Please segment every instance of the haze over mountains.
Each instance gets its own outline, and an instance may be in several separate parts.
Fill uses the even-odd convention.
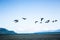
[[[58,30],[52,30],[44,32],[37,32],[34,34],[60,34],[60,29],[56,29]]]
[[[60,34],[60,29],[56,30],[53,30],[45,32],[37,32],[33,34]],[[0,28],[0,34],[19,34],[14,32],[15,31],[10,31],[4,28]]]

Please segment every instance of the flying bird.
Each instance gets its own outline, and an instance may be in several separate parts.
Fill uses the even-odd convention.
[[[43,19],[45,18],[41,18],[41,22]]]
[[[58,20],[55,20],[56,23]]]
[[[53,21],[52,21],[53,23],[55,22]]]
[[[52,21],[53,23],[58,21],[59,20],[54,20]]]
[[[42,23],[42,20],[45,18],[41,18],[41,22],[39,23]]]
[[[20,22],[18,20],[14,20],[15,23]]]
[[[48,20],[44,23],[49,23],[50,20]]]
[[[37,22],[39,21],[35,21],[35,25]]]
[[[21,18],[24,20],[26,20],[26,18]]]

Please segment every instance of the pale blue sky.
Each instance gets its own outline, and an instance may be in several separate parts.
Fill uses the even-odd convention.
[[[13,30],[18,33],[27,33],[38,32],[51,30],[55,30],[60,29],[60,1],[58,0],[0,0],[0,27],[10,29],[8,30]],[[40,22],[40,17],[41,19],[43,16],[44,19],[42,24],[38,23]],[[50,19],[51,21],[50,22],[50,23],[47,24],[43,23],[47,20]],[[17,19],[20,21],[18,23],[14,23],[13,19],[14,20]],[[52,20],[55,20],[56,19],[59,21],[55,23],[53,23],[51,22]],[[24,21],[22,18],[22,17],[26,17],[28,19]],[[34,23],[37,19],[39,22],[36,24]]]

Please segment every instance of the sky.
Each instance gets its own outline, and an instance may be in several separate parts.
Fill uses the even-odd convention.
[[[9,30],[12,30],[18,33],[30,33],[39,32],[43,32],[52,30],[56,30],[60,29],[60,0],[0,0],[0,28],[5,28]],[[41,17],[42,18],[44,18],[44,20],[42,22],[44,23],[40,24]],[[16,19],[20,21],[17,23],[14,22],[15,18]],[[55,19],[59,20],[57,22],[53,23],[52,22],[53,20],[57,20]],[[50,20],[50,22],[49,23],[45,23],[46,20]],[[28,19],[25,20],[21,19],[24,17]],[[35,24],[34,22],[37,20],[39,22]]]

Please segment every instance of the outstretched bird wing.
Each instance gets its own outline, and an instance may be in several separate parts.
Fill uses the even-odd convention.
[[[43,19],[45,18],[41,18],[41,22]]]
[[[18,20],[14,20],[16,24],[18,21]]]
[[[59,20],[54,20],[52,21],[53,23],[58,21]]]
[[[55,20],[56,23],[58,20]]]
[[[27,19],[25,18],[21,18],[25,20]]]
[[[50,20],[48,20],[44,23],[49,23]]]
[[[36,24],[38,21],[35,21]]]

